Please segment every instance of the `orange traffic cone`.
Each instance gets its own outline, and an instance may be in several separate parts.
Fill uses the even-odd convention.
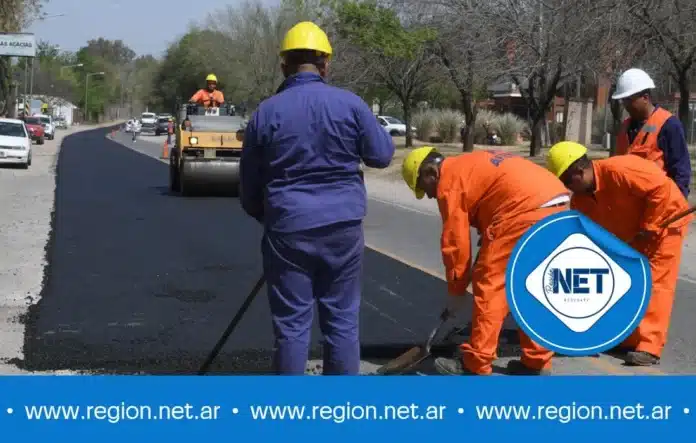
[[[160,157],[163,159],[168,159],[169,157],[169,145],[166,140],[165,140],[163,144],[162,156]]]

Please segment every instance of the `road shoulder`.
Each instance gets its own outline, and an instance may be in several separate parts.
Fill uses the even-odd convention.
[[[46,265],[46,250],[51,228],[51,222],[55,199],[56,165],[62,142],[66,137],[80,132],[113,125],[117,123],[107,123],[99,125],[75,126],[67,130],[59,131],[55,139],[32,147],[32,165],[28,170],[0,167],[0,205],[4,208],[0,220],[4,229],[0,239],[0,247],[3,252],[0,264],[0,286],[3,290],[0,297],[0,374],[27,374],[15,365],[22,360],[25,331],[23,321],[30,306],[38,303],[44,280],[44,269]]]

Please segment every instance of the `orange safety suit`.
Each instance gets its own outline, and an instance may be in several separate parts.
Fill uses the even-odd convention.
[[[650,263],[652,278],[652,292],[645,316],[635,331],[621,346],[649,353],[659,357],[666,342],[678,276],[683,242],[693,216],[687,216],[663,229],[660,224],[689,207],[687,200],[673,181],[657,166],[652,162],[633,155],[628,155],[593,161],[596,189],[593,195],[574,194],[571,201],[571,207],[587,216],[646,256]],[[636,237],[642,230],[656,233],[653,238],[641,239]]]
[[[628,132],[631,120],[630,118],[625,120],[619,133],[617,139],[616,155],[632,154],[644,158],[653,162],[660,168],[665,170],[664,154],[662,150],[658,145],[658,137],[661,130],[666,121],[673,115],[670,112],[658,106],[642,127],[634,139],[633,143],[629,143]]]
[[[224,96],[222,92],[218,90],[214,90],[212,93],[206,89],[200,89],[191,97],[190,101],[195,102],[202,105],[206,107],[211,107],[216,106],[224,102]]]
[[[492,363],[496,359],[499,336],[505,319],[509,312],[506,296],[505,278],[507,263],[517,242],[531,226],[543,218],[568,208],[568,191],[552,173],[528,160],[505,152],[487,151],[476,151],[443,160],[437,192],[437,199],[443,222],[441,246],[450,295],[464,295],[471,280],[473,288],[473,314],[470,341],[461,345],[464,366],[473,373],[487,375],[492,372]],[[550,369],[553,352],[540,347],[520,330],[523,363],[531,369]],[[470,227],[477,228],[482,237],[479,254],[470,277],[471,257]],[[566,200],[559,205],[553,203],[559,197]]]

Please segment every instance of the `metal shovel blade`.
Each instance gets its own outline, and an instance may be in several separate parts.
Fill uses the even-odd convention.
[[[429,357],[432,345],[435,338],[446,321],[442,320],[438,326],[434,329],[433,329],[424,345],[412,348],[400,356],[377,369],[376,373],[380,375],[386,375],[402,373],[414,367],[422,362]]]

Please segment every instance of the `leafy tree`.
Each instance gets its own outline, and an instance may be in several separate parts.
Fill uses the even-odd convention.
[[[430,45],[435,39],[436,35],[433,30],[420,26],[416,23],[405,23],[395,10],[381,6],[374,2],[344,1],[336,5],[336,27],[339,36],[358,49],[354,54],[361,65],[355,66],[357,72],[369,70],[380,85],[390,91],[401,103],[406,127],[411,128],[412,110],[417,99],[422,96],[433,78],[433,69],[435,56],[430,49]],[[412,146],[412,132],[406,130],[406,147]]]

